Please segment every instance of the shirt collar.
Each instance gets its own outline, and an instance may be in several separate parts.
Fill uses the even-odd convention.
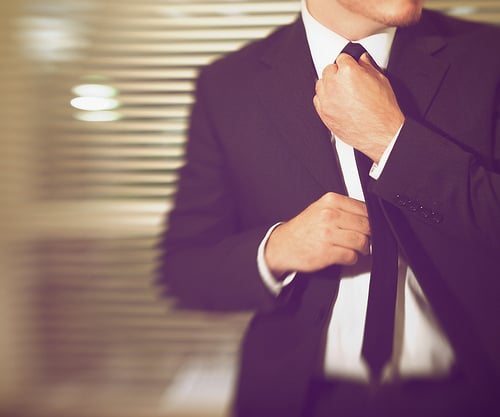
[[[333,63],[342,50],[349,41],[321,24],[310,14],[307,8],[306,0],[302,0],[301,7],[301,13],[305,28],[307,40],[318,78],[320,78],[324,68],[329,64]],[[365,48],[381,69],[387,68],[390,52],[396,29],[395,27],[390,27],[385,30],[357,41]]]

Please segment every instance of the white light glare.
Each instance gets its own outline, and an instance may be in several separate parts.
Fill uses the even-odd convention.
[[[112,97],[117,94],[117,90],[111,86],[99,84],[82,84],[74,87],[72,91],[76,96],[85,97]]]
[[[116,121],[120,119],[121,117],[120,113],[112,111],[95,111],[91,112],[80,112],[75,115],[75,118],[81,121],[90,122],[107,122]]]
[[[87,96],[82,97],[77,97],[71,100],[71,105],[76,108],[81,110],[94,111],[99,111],[116,109],[119,105],[118,100],[111,98],[103,97]]]
[[[112,111],[120,106],[120,101],[112,97],[118,95],[118,90],[110,86],[101,84],[81,84],[72,88],[72,92],[77,96],[70,101],[71,106],[82,111],[76,114],[75,118],[82,121],[93,122],[103,122],[120,120],[121,116],[119,112]]]

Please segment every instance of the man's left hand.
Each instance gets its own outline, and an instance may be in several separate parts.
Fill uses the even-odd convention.
[[[349,55],[341,53],[335,63],[327,66],[324,70],[321,79],[316,82],[316,94],[313,101],[317,112],[325,125],[340,139],[362,152],[374,161],[378,163],[387,146],[396,134],[404,121],[404,117],[388,79],[373,65],[367,53],[363,54],[358,63]]]

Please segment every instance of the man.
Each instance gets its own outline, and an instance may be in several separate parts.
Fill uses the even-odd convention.
[[[278,417],[283,416],[474,416],[497,415],[500,371],[500,334],[496,320],[500,312],[500,268],[497,261],[500,245],[500,32],[492,27],[459,21],[422,9],[423,0],[307,0],[297,21],[205,68],[200,75],[187,148],[187,164],[182,170],[176,203],[164,241],[163,279],[185,308],[257,310],[243,344],[235,413],[240,416]],[[393,265],[387,292],[390,317],[368,330],[380,315],[369,308],[377,268]],[[389,349],[374,368],[364,345],[385,346],[389,335]],[[342,53],[350,41],[362,46],[361,54]],[[370,176],[361,170],[363,156],[369,158]]]

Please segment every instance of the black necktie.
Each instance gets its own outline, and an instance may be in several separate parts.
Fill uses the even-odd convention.
[[[397,244],[388,224],[379,199],[368,190],[369,179],[369,173],[372,163],[371,159],[355,149],[356,162],[365,197],[370,223],[372,247],[372,267],[370,276],[369,293],[362,349],[362,355],[370,368],[373,381],[379,380],[384,366],[390,359],[392,355],[394,336],[394,328],[397,285],[398,257]],[[350,43],[342,50],[358,61],[365,51],[364,47],[355,43]]]

